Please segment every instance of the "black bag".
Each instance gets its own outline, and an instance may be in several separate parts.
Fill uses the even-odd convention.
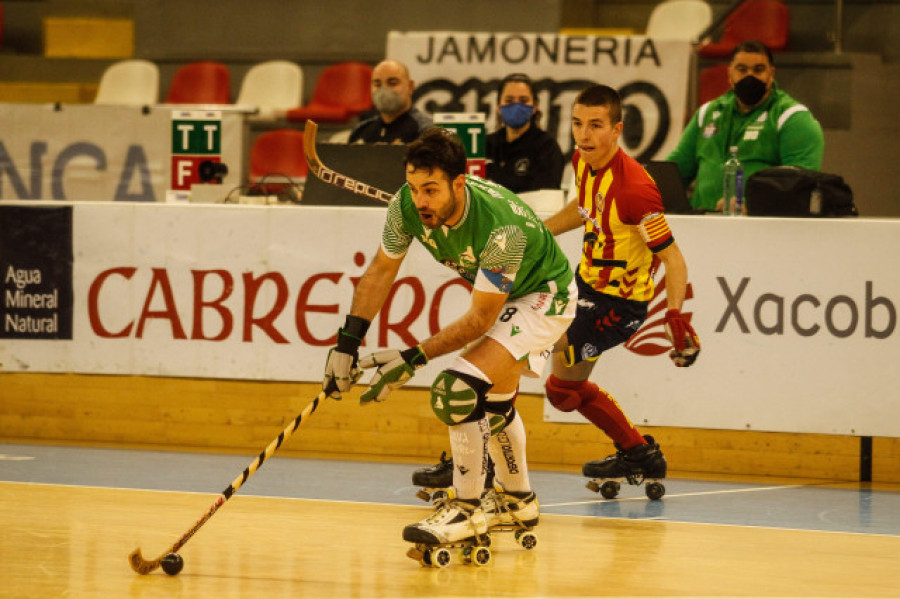
[[[747,179],[745,196],[748,216],[831,217],[858,216],[858,211],[853,201],[852,190],[839,175],[825,173],[792,166],[779,166],[759,170]]]

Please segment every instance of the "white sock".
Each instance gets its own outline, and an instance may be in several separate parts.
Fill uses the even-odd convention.
[[[490,433],[487,417],[476,421],[463,423],[449,427],[450,445],[454,463],[453,484],[460,499],[467,500],[479,499],[483,491],[487,465],[487,444]]]
[[[506,491],[517,492],[526,492],[531,491],[531,487],[528,472],[526,453],[526,439],[524,425],[520,416],[517,411],[515,416],[503,431],[491,437],[488,446],[490,456],[494,463],[495,478]]]

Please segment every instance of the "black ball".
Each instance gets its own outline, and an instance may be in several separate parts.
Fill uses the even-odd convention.
[[[163,557],[160,563],[164,572],[171,576],[177,575],[183,568],[184,562],[181,556],[176,553],[169,553]]]

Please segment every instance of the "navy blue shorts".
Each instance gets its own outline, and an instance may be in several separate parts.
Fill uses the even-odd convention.
[[[646,319],[649,303],[625,299],[598,292],[585,282],[577,272],[576,277],[579,296],[576,317],[567,331],[568,347],[566,353],[567,362],[571,365],[586,360],[595,360],[606,350],[623,343],[636,333]]]

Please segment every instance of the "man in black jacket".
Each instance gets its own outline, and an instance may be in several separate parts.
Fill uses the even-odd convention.
[[[373,104],[377,113],[361,121],[351,133],[348,143],[408,143],[418,138],[420,133],[432,125],[433,120],[412,106],[412,97],[415,86],[409,75],[408,68],[403,63],[393,60],[384,60],[374,68],[371,84]]]

